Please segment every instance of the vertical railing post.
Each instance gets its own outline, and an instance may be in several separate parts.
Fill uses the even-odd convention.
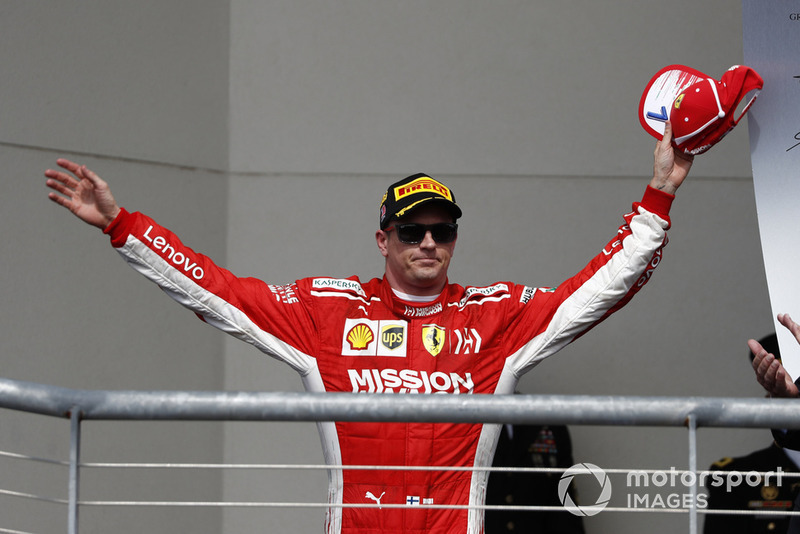
[[[697,449],[696,434],[697,428],[696,417],[691,413],[687,418],[687,423],[689,434],[689,465],[688,467],[693,476],[689,477],[692,482],[690,489],[691,502],[689,513],[689,534],[697,534],[697,495],[698,491],[697,484]]]
[[[81,430],[80,411],[79,407],[73,406],[70,415],[70,448],[68,502],[68,534],[78,534],[78,514],[79,484],[79,474]]]

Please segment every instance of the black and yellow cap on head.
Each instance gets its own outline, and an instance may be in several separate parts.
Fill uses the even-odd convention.
[[[380,228],[384,229],[394,220],[401,218],[420,206],[434,201],[446,208],[452,214],[454,221],[462,216],[462,211],[456,203],[453,193],[447,186],[423,173],[417,173],[395,183],[390,186],[384,195],[380,205],[379,220]]]

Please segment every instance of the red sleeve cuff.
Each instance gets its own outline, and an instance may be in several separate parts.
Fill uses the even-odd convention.
[[[659,216],[669,222],[669,213],[675,196],[648,185],[641,201],[639,205],[646,210]]]
[[[116,218],[103,230],[103,233],[110,236],[111,240],[113,246],[118,247],[122,246],[127,238],[128,233],[127,229],[130,223],[131,215],[125,208],[120,208],[120,211]]]

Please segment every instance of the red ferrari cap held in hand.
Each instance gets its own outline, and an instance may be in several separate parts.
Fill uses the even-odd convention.
[[[673,129],[673,145],[686,154],[695,155],[706,152],[736,126],[755,100],[763,85],[763,79],[752,69],[745,66],[732,66],[718,81],[692,68],[680,65],[671,65],[660,70],[650,81],[645,89],[639,104],[639,120],[645,130],[659,140],[663,137],[666,120],[671,121]],[[749,98],[740,111],[736,110],[749,94]]]

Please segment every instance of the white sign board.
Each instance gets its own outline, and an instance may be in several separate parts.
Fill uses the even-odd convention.
[[[755,193],[764,262],[773,315],[788,313],[800,323],[800,0],[743,0],[742,18],[743,26],[744,64],[756,70],[764,79],[764,87],[748,115],[748,120]],[[775,325],[784,365],[794,380],[800,377],[800,347],[791,334],[775,321]],[[740,254],[749,254],[745,249]]]

